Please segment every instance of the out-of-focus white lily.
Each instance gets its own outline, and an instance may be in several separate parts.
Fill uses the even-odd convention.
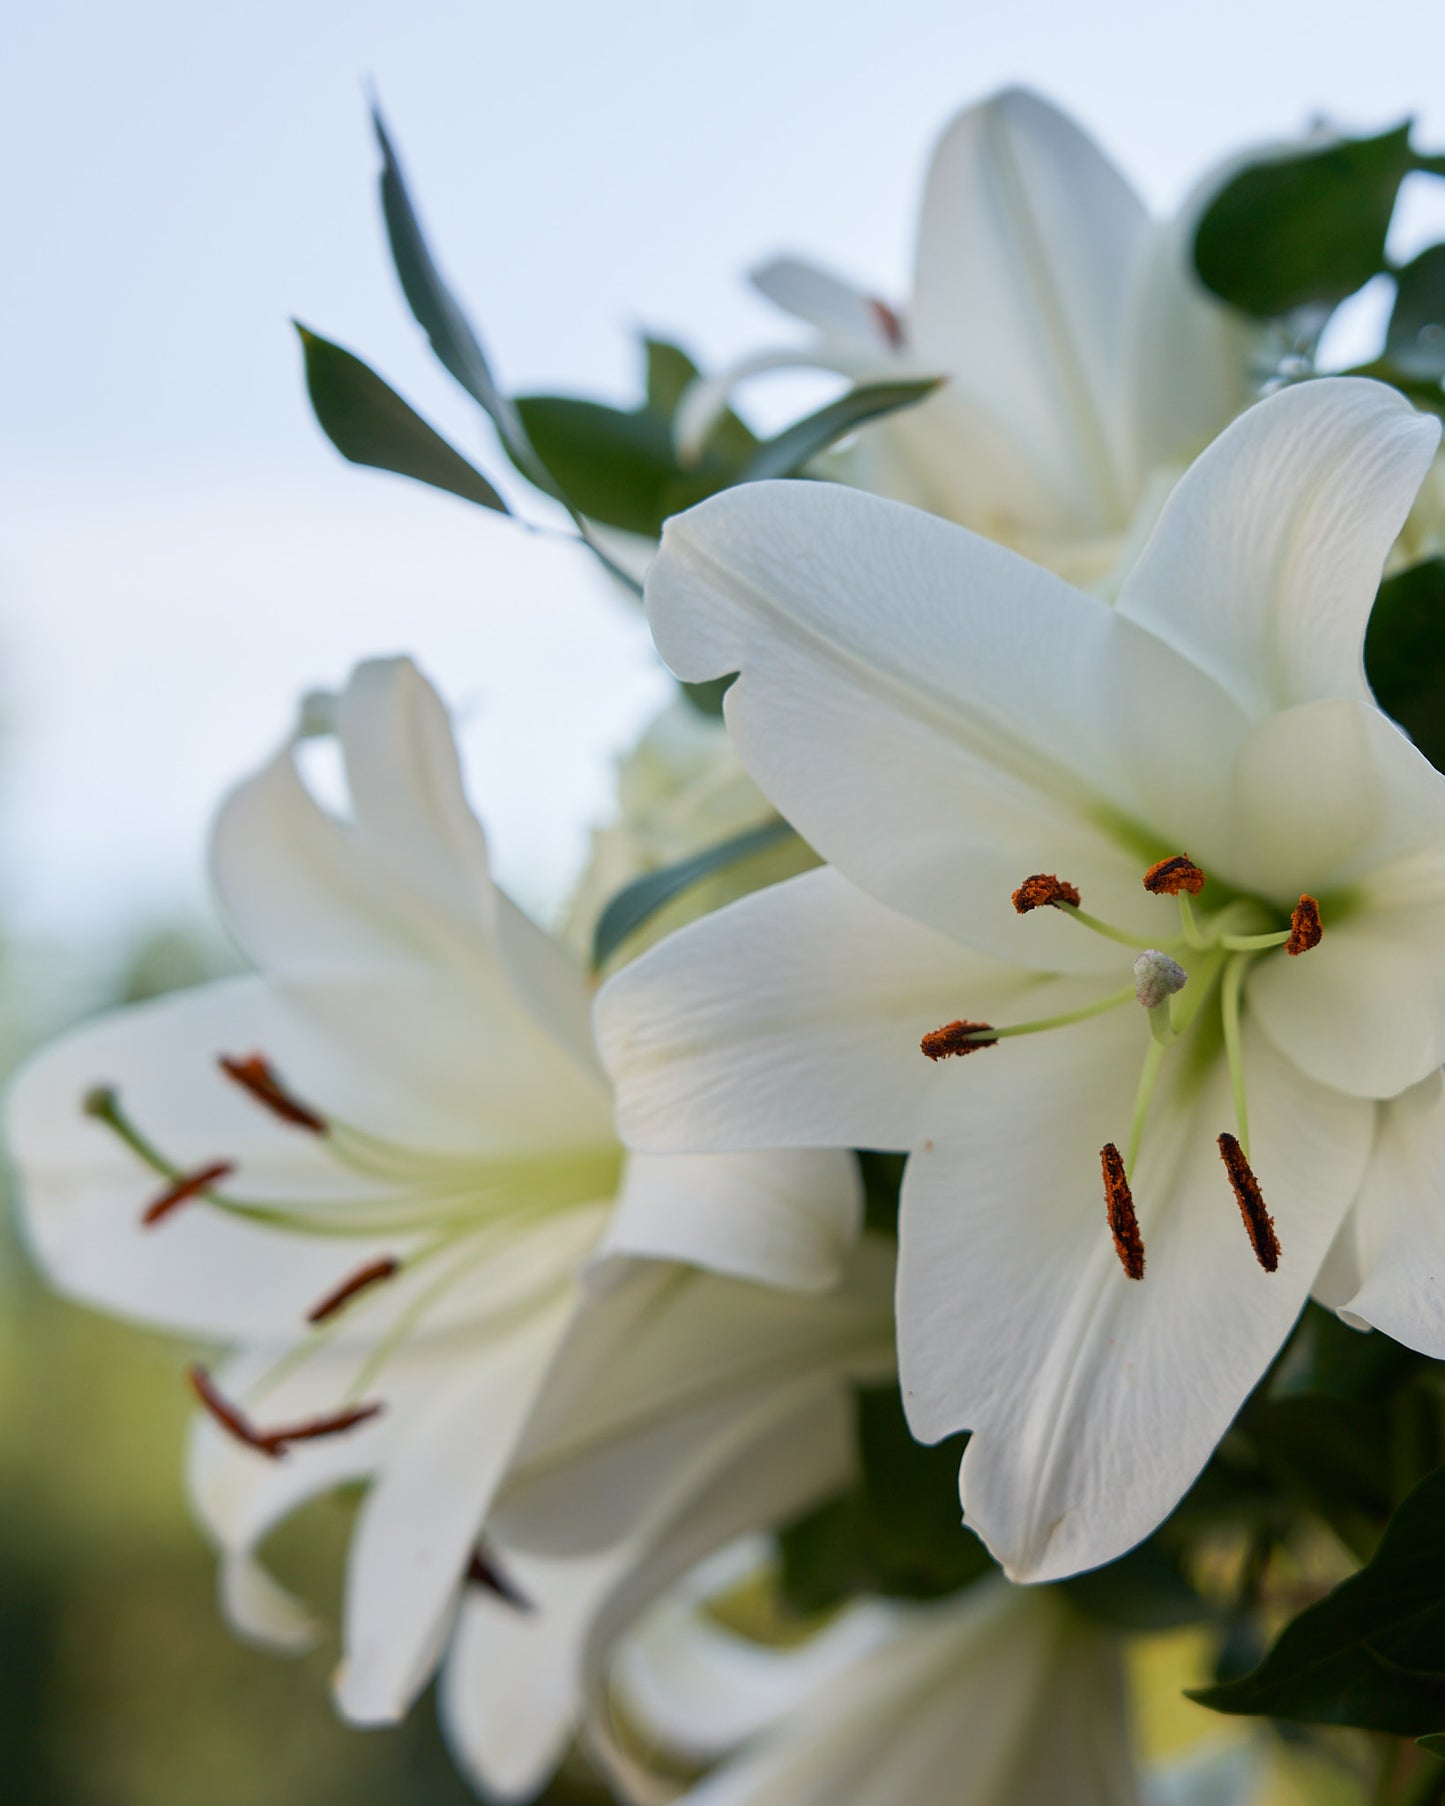
[[[752,278],[766,296],[816,329],[810,346],[761,352],[691,390],[678,419],[683,453],[696,451],[740,380],[767,370],[811,365],[863,382],[942,374],[947,387],[929,400],[861,431],[834,471],[860,486],[926,508],[1007,544],[1084,585],[1106,580],[1141,513],[1151,519],[1180,469],[1258,393],[1258,329],[1208,295],[1192,269],[1192,238],[1203,190],[1166,223],[1152,223],[1141,200],[1101,149],[1061,111],[1028,90],[1010,89],[965,110],[946,129],[932,157],[918,230],[911,301],[901,313],[826,271],[789,256],[766,264]]]
[[[593,1052],[585,971],[493,886],[441,703],[410,663],[397,660],[362,665],[342,694],[311,704],[307,723],[333,732],[344,760],[349,813],[332,814],[305,784],[297,736],[223,806],[214,835],[212,869],[224,916],[257,973],[119,1013],[45,1050],[18,1079],[8,1108],[28,1227],[38,1254],[62,1288],[103,1307],[234,1347],[224,1365],[192,1376],[205,1406],[191,1465],[196,1503],[223,1548],[222,1592],[233,1620],[252,1636],[297,1646],[314,1634],[309,1614],[259,1567],[253,1553],[268,1530],[304,1499],[347,1480],[370,1480],[350,1550],[339,1704],[363,1721],[396,1717],[424,1684],[444,1641],[487,1514],[577,1306],[579,1268],[600,1253],[674,1256],[818,1290],[837,1279],[859,1215],[857,1181],[843,1155],[717,1162],[625,1157],[614,1136],[610,1089]]]

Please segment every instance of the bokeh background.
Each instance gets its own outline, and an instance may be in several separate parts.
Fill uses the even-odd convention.
[[[413,650],[460,710],[470,780],[509,888],[542,917],[555,915],[610,798],[611,762],[667,692],[637,614],[573,549],[435,493],[342,464],[311,424],[290,317],[358,350],[505,487],[506,467],[425,349],[396,292],[379,225],[365,96],[380,95],[444,266],[478,318],[505,385],[627,400],[637,390],[639,329],[678,335],[708,365],[778,337],[779,323],[742,282],[747,266],[785,247],[833,264],[891,295],[905,292],[918,190],[931,139],[957,105],[1010,81],[1030,82],[1079,114],[1158,208],[1172,206],[1218,157],[1325,117],[1366,129],[1417,115],[1420,143],[1445,149],[1445,14],[1436,0],[1035,3],[1006,8],[965,0],[578,0],[310,0],[51,2],[11,16],[1,80],[7,297],[0,455],[0,1046],[7,1069],[40,1037],[108,1002],[194,981],[229,958],[204,898],[204,827],[219,792],[274,744],[302,690],[339,681],[358,655]],[[179,1476],[185,1351],[55,1302],[32,1277],[12,1227],[0,1250],[0,1789],[23,1806],[234,1806],[464,1801],[423,1708],[403,1733],[361,1734],[333,1723],[323,1702],[330,1652],[285,1665],[233,1645],[214,1616],[210,1557],[186,1517]],[[334,1586],[346,1503],[312,1512],[282,1555],[315,1591]],[[1441,233],[1445,185],[1412,176],[1397,225],[1400,252]],[[1367,351],[1380,311],[1367,292],[1334,328],[1341,363]],[[776,383],[753,403],[769,423],[799,397]]]

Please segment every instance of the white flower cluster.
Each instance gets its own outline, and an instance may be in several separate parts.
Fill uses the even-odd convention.
[[[1445,1357],[1437,1177],[1445,1156],[1445,781],[1373,702],[1360,649],[1379,578],[1435,457],[1438,425],[1380,383],[1336,378],[1254,396],[1257,331],[1203,291],[1187,262],[1188,217],[1159,226],[1087,137],[1037,97],[1012,92],[965,112],[943,137],[927,182],[912,302],[895,311],[794,260],[768,265],[758,284],[817,335],[694,387],[678,419],[683,448],[702,445],[738,381],[798,361],[863,379],[943,373],[939,394],[858,434],[821,480],[744,483],[671,520],[648,574],[647,611],[659,653],[687,683],[730,677],[725,730],[691,714],[658,723],[630,766],[625,823],[600,840],[567,938],[544,934],[495,887],[438,695],[406,660],[364,664],[219,811],[211,852],[216,897],[253,974],[118,1013],[43,1051],[11,1092],[8,1129],[36,1254],[70,1294],[228,1350],[196,1368],[190,1493],[219,1552],[224,1609],[240,1634],[283,1649],[309,1646],[322,1626],[261,1562],[266,1536],[307,1498],[359,1482],[335,1698],[356,1722],[398,1719],[435,1674],[456,1759],[490,1797],[533,1797],[580,1732],[623,1794],[710,1806],[1122,1806],[1143,1796],[1126,1724],[1118,1640],[1038,1586],[1112,1561],[1155,1530],[1189,1488],[1311,1297],[1430,1356]],[[857,1473],[853,1389],[897,1374],[911,1432],[930,1443],[967,1429],[959,1539],[979,1538],[1003,1572],[929,1604],[862,1598],[798,1646],[770,1647],[727,1633],[707,1601],[773,1560],[768,1536],[839,1494]],[[780,815],[820,862],[669,933],[595,989],[574,946],[625,882]],[[857,1149],[907,1153],[897,1238],[865,1228]],[[338,815],[311,794],[299,749],[318,730],[340,745],[349,803]]]

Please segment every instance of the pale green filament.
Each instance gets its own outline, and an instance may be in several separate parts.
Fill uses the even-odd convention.
[[[987,1044],[999,1039],[1037,1033],[1066,1026],[1095,1017],[1135,1000],[1135,986],[1131,984],[1091,1004],[1047,1018],[998,1028],[980,1028],[963,1037],[970,1041]]]
[[[1053,905],[1057,913],[1077,921],[1093,932],[1115,943],[1140,951],[1156,948],[1167,951],[1182,945],[1181,941],[1174,938],[1164,940],[1144,938],[1130,932],[1116,928],[1076,906],[1061,902]]]
[[[1220,945],[1232,952],[1252,952],[1261,951],[1284,945],[1291,937],[1292,929],[1287,929],[1274,933],[1247,935],[1235,935],[1225,934],[1220,937]]]
[[[1136,1093],[1125,1160],[1125,1175],[1132,1174],[1139,1152],[1147,1116],[1162,1065],[1165,1045],[1156,1039],[1147,1048]]]
[[[1234,954],[1226,963],[1221,990],[1221,1014],[1226,1055],[1232,1085],[1240,1147],[1246,1159],[1250,1159],[1250,1149],[1240,1023],[1240,1007],[1242,984],[1252,956],[1247,952]]]

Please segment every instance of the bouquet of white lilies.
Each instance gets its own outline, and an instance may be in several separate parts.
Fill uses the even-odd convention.
[[[1413,1806],[1445,1801],[1445,978],[1445,244],[1394,264],[1386,238],[1404,178],[1445,173],[1401,128],[1364,140],[1326,132],[1240,154],[1159,223],[1089,137],[1041,97],[1013,90],[969,107],[944,131],[926,177],[912,295],[888,302],[793,257],[764,264],[753,280],[796,323],[783,343],[706,374],[675,344],[649,339],[640,406],[506,392],[433,259],[380,119],[384,217],[406,301],[532,492],[518,529],[571,533],[641,602],[679,693],[622,769],[621,805],[555,934],[497,889],[439,694],[407,659],[374,660],[299,704],[294,735],[220,805],[210,851],[216,899],[251,973],[115,1013],[41,1051],[11,1089],[7,1129],[35,1256],[64,1291],[219,1350],[187,1368],[197,1407],[187,1475],[236,1633],[282,1651],[309,1648],[328,1626],[267,1563],[270,1533],[317,1494],[355,1490],[334,1700],[358,1724],[398,1721],[433,1679],[454,1758],[483,1796],[752,1806],[1254,1806],[1291,1797]],[[303,328],[307,385],[319,423],[343,455],[513,514],[501,491],[354,354]],[[1317,348],[1336,305],[1384,273],[1396,297],[1376,358],[1326,375]],[[841,378],[838,398],[767,438],[743,420],[750,386],[797,367]],[[1197,1702],[1188,1748],[1161,1754],[1149,1715],[1183,1684]],[[346,807],[317,795],[308,761],[317,738],[340,749]],[[1192,1670],[1154,1657],[1185,1626]]]

